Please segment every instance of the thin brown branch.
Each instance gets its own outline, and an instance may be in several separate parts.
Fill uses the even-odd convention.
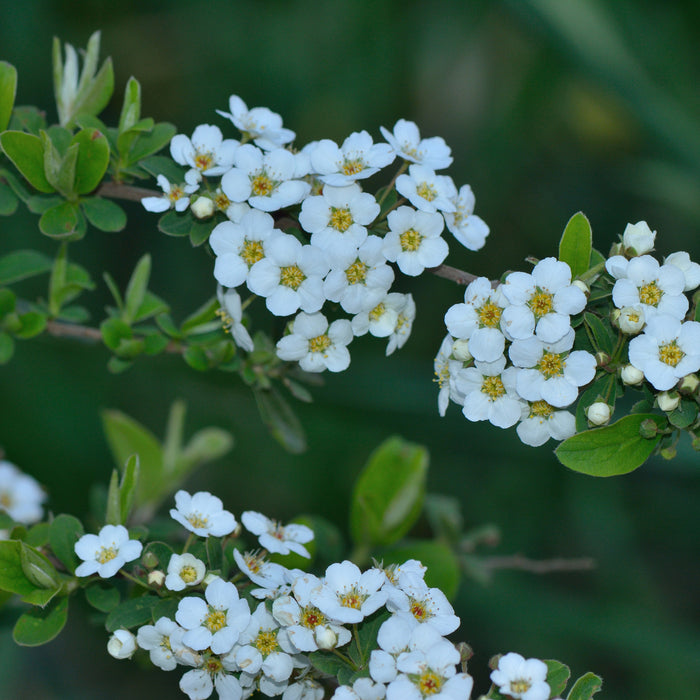
[[[591,558],[577,558],[573,559],[559,558],[544,560],[535,560],[529,559],[519,554],[514,555],[485,557],[481,562],[482,567],[490,570],[503,569],[521,570],[536,574],[546,574],[556,572],[581,571],[594,569],[597,565],[595,560]]]

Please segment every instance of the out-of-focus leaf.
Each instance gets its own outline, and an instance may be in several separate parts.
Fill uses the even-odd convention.
[[[140,597],[128,600],[122,603],[112,610],[108,616],[105,624],[107,631],[112,632],[120,628],[130,628],[139,626],[151,622],[153,609],[159,603],[160,597],[153,595],[145,595]]]
[[[66,514],[60,514],[55,517],[51,523],[49,531],[49,542],[53,553],[70,572],[73,573],[78,563],[78,558],[74,550],[74,546],[77,541],[84,533],[83,526],[81,522],[73,516]]]
[[[62,630],[67,620],[68,612],[68,597],[60,597],[53,600],[44,608],[34,608],[22,615],[17,621],[13,630],[13,639],[19,646],[38,646],[53,640]]]
[[[123,230],[127,222],[126,214],[121,206],[112,201],[99,197],[90,197],[81,200],[81,206],[88,221],[94,226],[100,230],[107,232],[117,232]]]
[[[8,254],[0,258],[0,286],[10,284],[34,276],[45,273],[50,271],[52,266],[53,262],[48,256],[33,250],[20,250]]]
[[[5,61],[0,61],[0,132],[5,131],[9,123],[15,99],[17,80],[17,70],[13,65]]]
[[[72,144],[78,144],[79,148],[76,166],[74,190],[79,194],[87,194],[93,191],[100,183],[109,163],[110,149],[106,138],[100,131],[93,129],[82,129],[72,139]]]
[[[29,183],[37,190],[44,193],[51,193],[55,191],[54,187],[48,182],[44,169],[44,150],[41,139],[37,136],[19,131],[6,131],[0,135],[0,143],[5,153]]]
[[[261,417],[271,434],[285,449],[294,454],[299,454],[305,451],[307,447],[306,438],[302,425],[293,410],[273,386],[268,389],[254,389],[254,394]]]
[[[571,269],[572,278],[576,278],[584,273],[589,269],[592,246],[592,234],[589,221],[582,212],[577,212],[567,223],[559,244],[559,260],[568,264]]]

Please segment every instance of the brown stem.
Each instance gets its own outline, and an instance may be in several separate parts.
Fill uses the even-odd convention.
[[[577,571],[590,570],[596,567],[596,561],[591,558],[584,558],[570,559],[558,558],[546,560],[535,560],[529,559],[519,554],[504,556],[494,556],[483,559],[481,565],[490,570],[501,569],[509,569],[525,571],[536,574],[545,574],[555,572]]]

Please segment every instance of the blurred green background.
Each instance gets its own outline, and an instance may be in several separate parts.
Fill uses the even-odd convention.
[[[300,144],[323,137],[341,140],[353,130],[368,129],[375,137],[401,117],[417,121],[424,136],[442,135],[452,147],[455,160],[450,172],[458,185],[470,182],[477,196],[476,212],[490,224],[492,236],[479,254],[453,248],[448,263],[495,278],[507,269],[525,269],[523,257],[552,255],[567,218],[580,209],[591,219],[597,247],[604,253],[628,223],[644,219],[656,230],[659,253],[687,250],[699,259],[700,201],[700,5],[694,2],[548,0],[392,2],[376,3],[302,0],[61,2],[0,0],[0,56],[19,68],[18,104],[39,104],[54,120],[50,60],[52,36],[82,47],[95,29],[102,29],[102,54],[114,59],[117,88],[105,121],[117,120],[124,84],[131,74],[142,82],[144,115],[172,122],[188,135],[199,122],[228,126],[213,110],[227,108],[230,93],[280,112]],[[44,338],[21,344],[13,361],[0,370],[0,442],[9,459],[47,485],[53,512],[86,513],[90,483],[106,480],[113,465],[100,428],[100,409],[123,409],[161,436],[171,401],[183,397],[188,403],[188,432],[213,424],[233,431],[237,442],[232,454],[199,473],[188,487],[215,491],[235,514],[251,508],[285,520],[301,512],[318,512],[346,530],[349,489],[371,450],[392,432],[426,445],[431,452],[430,490],[459,498],[469,527],[495,522],[503,532],[496,554],[520,553],[535,558],[594,557],[598,565],[592,572],[537,576],[517,571],[497,572],[489,586],[466,580],[455,604],[462,621],[460,636],[477,651],[471,666],[480,691],[488,686],[484,670],[490,655],[515,649],[526,656],[562,659],[578,675],[592,669],[605,677],[603,697],[613,700],[695,700],[700,686],[700,552],[698,456],[684,444],[674,462],[653,461],[626,477],[598,481],[569,472],[557,463],[549,447],[527,448],[510,432],[466,422],[454,405],[443,420],[437,414],[431,362],[444,334],[443,311],[461,299],[462,289],[433,277],[413,287],[419,311],[413,334],[404,350],[385,360],[383,342],[357,341],[349,372],[325,378],[313,405],[298,407],[308,433],[309,451],[299,457],[286,454],[262,428],[251,394],[231,376],[193,373],[176,357],[143,360],[123,376],[108,375],[106,350]],[[86,624],[89,613],[81,609],[56,641],[38,650],[14,648],[7,634],[0,636],[0,698],[60,699],[178,697],[179,672],[146,671],[107,656],[105,633]],[[114,235],[93,232],[70,251],[74,259],[92,270],[97,281],[106,269],[124,286],[135,261],[147,250],[154,254],[152,289],[170,301],[179,320],[213,292],[212,261],[185,241],[159,235],[153,218],[133,206],[127,231]],[[0,253],[28,246],[52,252],[55,244],[40,236],[34,217],[19,216],[1,221]],[[90,301],[97,320],[108,296],[101,283]]]

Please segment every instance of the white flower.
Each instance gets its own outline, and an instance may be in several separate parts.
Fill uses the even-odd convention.
[[[450,399],[456,403],[462,404],[465,396],[457,389],[456,382],[456,378],[463,368],[463,363],[451,357],[453,342],[453,338],[448,334],[443,340],[442,344],[434,361],[434,370],[439,387],[438,398],[438,410],[440,416],[445,416]]]
[[[370,678],[359,678],[353,683],[352,687],[348,686],[339,686],[331,697],[331,700],[382,700],[385,696],[386,692],[385,685],[378,683],[374,683]]]
[[[683,377],[700,369],[700,323],[693,321],[682,323],[677,319],[664,314],[659,314],[648,321],[643,334],[631,340],[629,346],[629,360],[632,365],[643,372],[648,381],[658,390],[669,390]]]
[[[505,368],[506,358],[502,356],[499,360],[487,363],[476,361],[474,367],[465,368],[457,380],[457,387],[464,395],[463,413],[467,419],[473,422],[487,420],[493,425],[502,428],[509,428],[519,421],[525,406],[515,390],[518,371],[515,367]]]
[[[206,567],[204,563],[189,553],[182,554],[184,555],[173,554],[169,561],[167,569],[167,575],[163,584],[170,590],[179,591],[183,590],[188,586],[195,586],[202,582],[206,573]]]
[[[237,677],[226,671],[236,671],[235,663],[214,654],[204,653],[198,657],[198,668],[193,669],[184,674],[179,683],[180,689],[192,700],[205,700],[210,697],[215,688],[220,700],[241,700],[243,693],[240,682]]]
[[[406,304],[406,295],[397,293],[389,293],[377,306],[370,310],[359,313],[352,319],[353,334],[360,337],[368,332],[375,337],[388,337],[395,331],[399,314]]]
[[[367,237],[367,227],[380,214],[380,207],[372,194],[363,192],[357,183],[341,187],[325,186],[321,194],[304,199],[299,216],[299,222],[303,229],[312,234],[311,243],[325,250],[335,250],[340,246],[359,247]]]
[[[439,211],[448,212],[456,212],[456,206],[453,201],[457,196],[457,191],[451,177],[442,175],[436,175],[434,171],[424,165],[415,164],[409,167],[409,173],[399,175],[395,185],[397,192],[408,199],[412,205],[421,211],[432,213]]]
[[[373,308],[385,297],[394,279],[393,269],[387,263],[382,251],[383,243],[379,236],[370,235],[359,248],[347,248],[329,252],[331,269],[324,282],[324,295],[328,300],[339,303],[346,312],[353,314]]]
[[[385,355],[389,356],[397,349],[402,348],[410,336],[416,313],[416,308],[415,303],[411,294],[401,295],[403,303],[398,312],[395,328],[390,335],[387,344]]]
[[[242,553],[237,549],[233,549],[233,556],[240,570],[250,578],[253,582],[262,587],[269,590],[274,590],[285,584],[286,580],[285,574],[286,570],[282,565],[268,561],[265,555],[259,552],[248,552]]]
[[[42,504],[46,499],[46,494],[36,480],[20,471],[16,466],[6,460],[0,460],[0,512],[6,512],[16,523],[31,524],[40,520],[43,516]]]
[[[243,133],[248,134],[254,139],[256,145],[266,150],[274,149],[292,141],[295,136],[294,132],[282,126],[282,119],[280,115],[273,112],[267,107],[256,107],[248,109],[245,102],[239,97],[232,94],[229,99],[229,113],[217,110],[217,113],[231,120],[234,125]]]
[[[510,359],[516,367],[523,368],[517,375],[516,386],[518,394],[529,402],[543,400],[558,408],[566,407],[575,401],[578,396],[578,388],[588,383],[595,377],[596,361],[593,355],[585,351],[567,352],[573,345],[573,329],[557,343],[544,343],[534,336],[523,340],[514,341],[509,350]]]
[[[209,243],[216,257],[214,275],[218,282],[225,287],[237,287],[246,281],[250,268],[264,257],[264,244],[272,235],[281,235],[274,227],[274,220],[269,214],[255,210],[251,210],[242,216],[238,223],[228,221],[217,224],[210,235]]]
[[[646,320],[657,314],[668,314],[680,320],[685,316],[689,305],[687,297],[683,294],[685,279],[683,271],[678,267],[670,263],[662,265],[652,256],[644,255],[630,259],[626,265],[619,265],[615,255],[606,262],[606,270],[617,277],[612,294],[613,302],[617,308],[640,305],[643,309]],[[619,276],[620,271],[624,268],[624,276]]]
[[[186,630],[182,642],[198,652],[209,648],[214,654],[224,654],[231,650],[238,639],[241,632],[249,624],[250,614],[248,602],[240,599],[236,586],[217,577],[207,587],[205,591],[206,601],[198,597],[187,597],[180,600],[175,617],[178,624]]]
[[[498,667],[490,675],[492,682],[499,688],[499,692],[516,700],[548,700],[550,693],[550,686],[546,683],[547,667],[545,663],[537,659],[525,659],[517,653],[511,652],[499,658]]]
[[[454,613],[454,609],[443,592],[437,588],[430,588],[420,579],[402,590],[396,587],[387,590],[388,596],[387,609],[395,613],[401,618],[409,622],[411,626],[422,625],[430,626],[441,635],[446,635],[455,631],[459,626],[460,620]]]
[[[258,540],[261,546],[270,552],[284,555],[294,552],[309,559],[310,554],[303,545],[314,539],[314,533],[310,528],[301,524],[291,524],[284,526],[255,511],[244,511],[241,516],[242,525],[250,532],[258,536]]]
[[[368,132],[364,130],[360,132],[355,132],[346,138],[341,147],[329,139],[324,139],[318,142],[312,150],[310,155],[312,168],[317,173],[320,180],[329,185],[336,186],[348,185],[357,180],[369,177],[391,163],[395,157],[391,147],[387,144],[374,144],[372,138]]]
[[[608,403],[600,401],[596,401],[586,408],[586,416],[591,425],[596,426],[601,426],[606,424],[609,422],[611,415],[611,408]]]
[[[447,227],[456,239],[460,243],[468,249],[474,251],[480,250],[485,244],[486,238],[489,234],[489,226],[478,216],[473,214],[475,203],[475,197],[470,185],[463,185],[452,201],[455,208],[454,212],[443,212]]]
[[[253,208],[268,212],[275,211],[300,202],[310,191],[310,184],[296,178],[296,158],[290,151],[280,148],[264,153],[250,143],[239,147],[235,156],[235,166],[225,173],[221,181],[222,192],[233,202],[248,202]]]
[[[568,264],[551,257],[538,262],[531,274],[520,272],[511,273],[502,287],[503,292],[511,305],[504,310],[501,321],[501,327],[510,339],[523,339],[535,334],[544,342],[551,343],[558,341],[570,330],[570,315],[579,313],[586,306],[586,297],[582,290],[571,283],[571,271]]]
[[[656,232],[651,230],[645,221],[641,221],[634,224],[628,223],[623,234],[623,246],[631,253],[635,256],[640,256],[653,250],[656,234]]]
[[[680,251],[670,255],[665,258],[665,264],[671,264],[676,266],[683,272],[685,280],[684,291],[687,292],[696,289],[700,284],[700,264],[691,261],[688,252]]]
[[[381,125],[380,130],[383,136],[392,147],[397,155],[405,160],[422,164],[434,170],[444,169],[450,166],[453,160],[451,155],[451,151],[442,137],[433,137],[421,140],[419,129],[415,123],[400,118],[394,126],[393,133]]]
[[[307,314],[301,311],[291,323],[291,333],[280,339],[276,345],[278,358],[288,361],[298,361],[302,370],[309,372],[321,372],[327,369],[332,372],[344,371],[349,366],[350,356],[347,346],[353,339],[353,333],[350,321],[343,319],[336,320],[329,325],[325,316],[321,313]]]
[[[136,637],[129,631],[125,629],[117,629],[111,636],[108,642],[107,647],[108,652],[113,658],[121,660],[130,658],[135,652],[137,647],[136,642]]]
[[[80,577],[89,576],[96,573],[102,578],[108,578],[114,576],[125,563],[135,560],[141,555],[142,545],[139,541],[129,539],[128,529],[121,525],[105,525],[98,534],[85,534],[75,544],[74,548],[75,552],[83,561],[76,569],[75,574]]]
[[[505,338],[500,328],[502,313],[508,303],[502,292],[500,287],[494,291],[488,278],[480,277],[469,284],[465,290],[464,303],[453,305],[445,315],[445,323],[449,332],[456,338],[469,340],[469,352],[477,361],[492,362],[504,354]]]
[[[242,322],[242,308],[240,294],[234,289],[229,289],[224,294],[222,286],[217,284],[217,297],[220,304],[220,308],[217,314],[221,317],[224,328],[230,331],[236,345],[249,352],[254,351],[254,344],[247,329]]]
[[[320,310],[325,300],[323,292],[323,279],[329,268],[325,253],[320,249],[311,245],[304,245],[292,235],[281,233],[267,239],[263,244],[265,257],[253,265],[248,276],[247,285],[251,292],[266,298],[266,306],[271,313],[278,316],[291,315],[300,309],[308,313],[313,313]]]
[[[560,410],[543,400],[528,402],[528,411],[516,428],[516,432],[523,443],[535,447],[543,445],[551,438],[561,441],[566,439],[576,433],[575,417],[569,412]]]
[[[224,140],[220,129],[212,125],[203,124],[196,127],[192,135],[191,139],[182,134],[174,136],[170,144],[171,155],[176,162],[191,167],[186,176],[186,181],[190,184],[198,182],[202,175],[207,176],[217,176],[222,175],[233,166],[234,158],[238,145],[238,141],[230,139]]]
[[[403,273],[410,276],[420,275],[427,268],[436,267],[442,263],[448,254],[448,245],[440,235],[444,227],[444,220],[440,214],[417,211],[408,206],[402,206],[388,214],[389,231],[384,238],[384,254],[389,261],[396,262]]]
[[[179,490],[175,495],[176,508],[170,510],[171,517],[181,524],[188,530],[202,537],[207,537],[211,535],[219,537],[231,534],[237,525],[236,519],[230,512],[223,509],[222,501],[217,497],[206,491],[196,493],[192,495],[183,490]]]
[[[617,324],[622,332],[629,335],[633,335],[639,333],[645,325],[645,317],[644,310],[641,304],[634,306],[626,306],[621,309],[617,320]]]
[[[166,671],[173,670],[178,664],[169,638],[177,630],[182,630],[174,621],[162,616],[156,621],[155,625],[147,625],[140,627],[137,633],[137,642],[139,647],[149,652],[150,659],[153,664]]]
[[[170,183],[164,175],[160,174],[157,177],[157,182],[159,186],[164,192],[164,196],[154,197],[146,197],[141,199],[141,203],[147,211],[158,213],[164,212],[173,207],[178,212],[183,212],[189,204],[190,199],[189,195],[198,190],[198,184],[186,184],[188,183],[174,184]]]
[[[325,615],[341,623],[357,623],[373,613],[386,602],[387,592],[381,589],[387,578],[381,569],[373,568],[362,573],[354,563],[347,561],[331,564],[326,570],[324,582],[313,598],[313,602]]]

